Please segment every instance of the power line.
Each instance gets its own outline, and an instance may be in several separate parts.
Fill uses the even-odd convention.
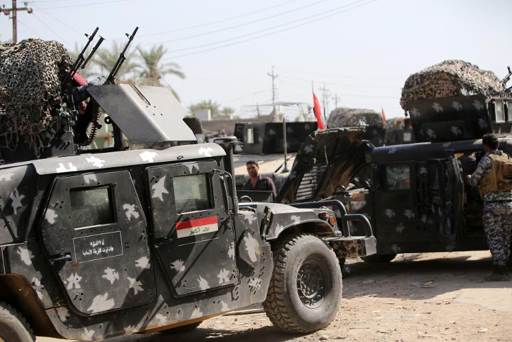
[[[18,18],[18,23],[34,35],[38,34],[37,33],[37,30],[23,21]]]
[[[81,32],[75,27],[74,26],[67,23],[62,20],[57,16],[54,15],[49,12],[51,11],[41,11],[43,14],[58,22],[62,25],[76,33],[80,34],[80,35],[84,33],[82,32]],[[40,8],[35,8],[38,9]]]
[[[226,47],[232,46],[251,41],[293,29],[302,26],[349,11],[376,1],[378,0],[357,0],[347,5],[327,11],[328,14],[320,13],[306,18],[313,18],[315,19],[306,20],[302,19],[289,22],[283,25],[278,25],[262,30],[239,36],[233,37],[229,39],[206,44],[204,44],[193,47],[178,49],[174,49],[174,51],[183,51],[196,50],[198,51],[189,52],[172,56],[172,58],[176,58],[199,54],[215,50]],[[276,30],[274,29],[299,21],[303,21],[303,22]],[[250,38],[243,38],[251,36]]]
[[[237,20],[244,17],[247,17],[273,9],[281,7],[293,2],[296,2],[296,0],[289,0],[282,3],[275,5],[248,12],[245,12],[238,15],[229,17],[219,20],[198,24],[193,25],[175,29],[157,32],[141,35],[141,37],[159,35],[184,31],[199,28],[203,28],[216,25],[225,23],[229,21]]]
[[[48,24],[44,21],[39,16],[34,14],[34,18],[37,20],[51,32],[56,36],[63,42],[67,40],[67,39],[63,37],[60,33],[56,31]]]
[[[284,11],[268,16],[251,20],[247,22],[241,23],[235,25],[229,26],[214,30],[186,36],[172,39],[164,42],[167,43],[186,40],[211,35],[217,33],[231,30],[249,25],[260,22],[268,21],[273,19],[279,17],[293,13],[307,8],[312,7],[325,2],[332,1],[330,0],[320,0],[288,10]]]
[[[334,15],[333,11],[336,11],[336,13],[341,10],[351,6],[355,4],[369,0],[355,0],[353,2],[325,11],[320,12],[316,14],[291,20],[287,22],[271,26],[266,28],[243,34],[219,41],[202,44],[195,46],[176,49],[173,49],[173,51],[183,51],[192,50],[200,48],[204,48],[214,46],[218,44],[226,43],[231,41],[245,38],[253,35],[257,35],[266,32],[272,31],[286,26],[304,21],[307,23],[311,18],[319,18],[312,21],[323,19],[323,16],[327,14]],[[166,40],[159,43],[164,43],[172,42],[171,40]],[[375,0],[371,0],[370,1],[377,1]]]
[[[69,8],[86,7],[96,6],[101,5],[105,5],[124,2],[130,1],[132,0],[111,0],[109,1],[104,1],[90,2],[74,4],[64,5],[45,7],[39,7],[39,10],[53,10]]]

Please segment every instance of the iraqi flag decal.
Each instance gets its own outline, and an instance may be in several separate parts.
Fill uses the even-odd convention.
[[[218,231],[218,220],[217,216],[209,216],[200,218],[193,219],[189,219],[177,222],[176,225],[177,237],[180,238],[189,237],[204,234],[210,233]]]

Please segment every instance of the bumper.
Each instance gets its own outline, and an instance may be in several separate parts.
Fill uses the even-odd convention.
[[[349,237],[331,237],[323,239],[336,251],[338,255],[347,258],[362,257],[371,255],[376,254],[376,238],[373,236],[365,237],[367,236],[353,236]]]

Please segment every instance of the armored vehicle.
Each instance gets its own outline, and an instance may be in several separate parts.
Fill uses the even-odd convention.
[[[175,329],[192,329],[208,318],[255,304],[262,304],[271,321],[283,331],[298,333],[308,333],[327,326],[337,313],[342,287],[342,279],[335,253],[358,254],[362,238],[348,236],[342,229],[349,217],[336,220],[336,202],[305,204],[293,206],[276,203],[238,203],[232,173],[233,165],[231,144],[179,144],[195,140],[194,134],[182,120],[182,108],[167,88],[110,83],[103,85],[84,84],[79,90],[85,105],[61,132],[68,137],[51,141],[60,144],[46,149],[51,157],[13,162],[8,153],[2,155],[7,163],[0,166],[0,341],[15,342],[34,341],[34,335],[58,337],[85,341],[100,340],[115,336]],[[113,126],[114,146],[95,151],[84,145],[92,140],[91,131],[98,127],[98,112],[101,107],[109,115],[106,123]],[[134,149],[135,145],[159,147]]]
[[[510,132],[512,98],[508,93],[497,96],[454,96],[416,101],[409,112],[416,143],[376,147],[366,142],[354,130],[326,131],[317,133],[308,140],[297,156],[289,178],[278,195],[278,200],[285,203],[306,202],[338,199],[343,202],[348,213],[364,215],[370,222],[377,241],[377,254],[362,258],[368,262],[382,262],[391,261],[397,253],[478,250],[488,249],[482,223],[482,201],[477,190],[466,183],[465,178],[475,170],[482,153],[481,135],[490,132],[501,133],[500,148],[508,154],[512,154],[512,138],[504,133]],[[353,221],[347,234],[360,235],[366,231],[368,225]]]

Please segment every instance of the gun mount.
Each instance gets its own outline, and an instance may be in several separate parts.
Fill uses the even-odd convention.
[[[7,163],[52,157],[73,155],[85,152],[104,152],[129,148],[122,143],[125,138],[132,144],[155,147],[159,144],[167,146],[175,142],[196,141],[195,136],[183,121],[186,112],[170,91],[162,87],[139,86],[132,84],[117,84],[116,77],[126,59],[126,52],[133,41],[138,30],[136,27],[129,36],[126,44],[102,85],[88,83],[79,73],[89,62],[104,40],[99,34],[99,28],[95,28],[90,34],[86,34],[87,42],[73,64],[63,46],[56,42],[47,42],[40,40],[25,40],[13,47],[0,46],[0,124],[0,151],[1,159]],[[103,125],[99,123],[100,112],[106,113],[105,124],[112,124],[113,147],[91,149],[97,130]]]

